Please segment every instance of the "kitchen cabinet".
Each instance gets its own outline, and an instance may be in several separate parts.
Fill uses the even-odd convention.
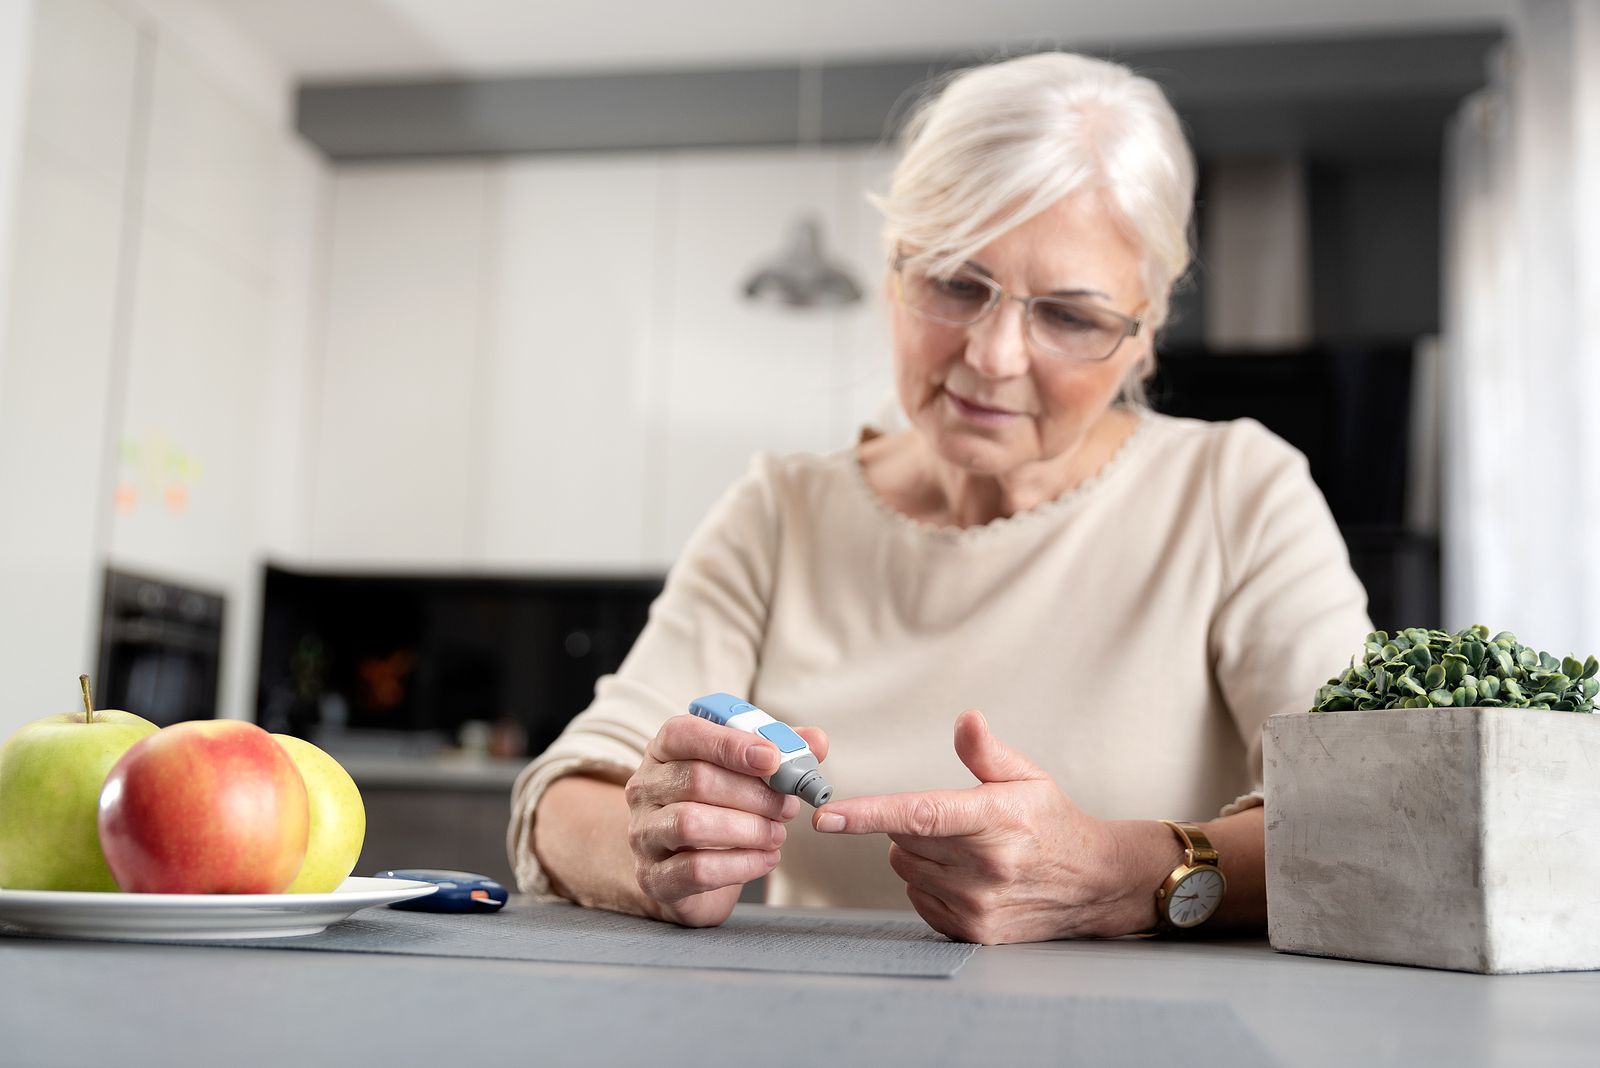
[[[497,171],[487,164],[427,164],[343,168],[333,177],[327,276],[328,303],[313,442],[310,555],[321,564],[467,566],[482,560],[485,320]]]
[[[159,220],[178,226],[202,243],[235,272],[258,282],[269,272],[280,174],[275,153],[281,134],[264,116],[258,115],[179,47],[159,39],[153,49],[143,195],[148,208]]]
[[[0,650],[12,700],[0,714],[0,736],[22,721],[71,706],[73,676],[95,662],[106,563],[226,594],[227,614],[220,714],[246,715],[254,673],[259,558],[264,548],[290,552],[304,537],[303,453],[284,445],[303,442],[312,293],[318,282],[317,234],[326,167],[262,100],[287,99],[289,81],[266,64],[221,72],[161,15],[107,0],[53,0],[34,5],[27,55],[26,127],[18,165],[9,301],[0,367]]]
[[[890,297],[887,274],[890,253],[883,243],[883,216],[867,199],[867,193],[886,193],[897,154],[888,148],[874,146],[841,154],[838,241],[864,288],[864,302],[842,313],[836,371],[838,386],[834,438],[842,443],[850,444],[862,423],[880,416],[887,405],[898,411],[894,396],[889,328]]]
[[[124,176],[136,118],[128,106],[107,106],[109,102],[127,103],[135,95],[135,71],[140,43],[134,20],[103,0],[50,0],[35,4],[26,92],[26,137],[35,146],[41,146],[69,166],[120,183]]]
[[[344,762],[361,791],[367,818],[367,832],[354,875],[370,875],[377,871],[403,867],[460,870],[487,875],[514,889],[515,884],[506,851],[511,789],[521,761],[465,762],[428,762],[348,757]]]
[[[826,451],[846,445],[856,425],[882,403],[889,382],[877,216],[862,197],[865,185],[881,186],[890,155],[884,150],[830,148],[536,157],[494,163],[357,165],[337,171],[331,221],[330,283],[314,459],[312,565],[630,572],[667,567],[712,503],[745,470],[754,451]],[[846,265],[868,294],[859,306],[802,310],[749,303],[742,295],[747,278],[784,248],[799,217],[821,217],[828,254]]]
[[[662,259],[664,166],[659,156],[649,155],[621,160],[587,157],[515,161],[504,166],[494,240],[497,266],[490,297],[494,334],[489,356],[482,559],[490,565],[541,570],[606,570],[637,565],[642,554],[647,501],[654,498],[649,466],[655,386],[665,373]]]
[[[72,705],[72,677],[95,662],[106,564],[220,592],[228,599],[220,715],[244,715],[252,708],[259,560],[264,551],[292,553],[307,540],[305,454],[314,292],[320,287],[320,226],[327,166],[286,126],[289,78],[247,40],[223,31],[194,38],[195,20],[110,0],[51,0],[33,5],[26,49],[26,101],[9,248],[11,285],[0,348],[0,663],[12,698],[0,713],[0,737],[22,721]]]
[[[22,151],[22,134],[32,46],[33,0],[15,0],[0,7],[0,294],[8,293],[7,278],[11,257],[12,224],[18,166]],[[6,300],[0,295],[0,342],[5,335]],[[0,345],[0,366],[4,358],[3,345]]]
[[[797,220],[807,214],[829,222],[824,231],[837,242],[839,156],[834,152],[811,153],[743,151],[680,157],[670,167],[666,206],[672,241],[662,264],[669,318],[662,346],[667,371],[657,396],[656,530],[649,550],[653,563],[668,564],[717,498],[747,469],[753,451],[824,451],[838,446],[831,417],[837,398],[834,368],[839,334],[839,313],[827,308],[795,309],[748,301],[743,294],[746,280],[787,246]]]
[[[680,157],[669,176],[670,248],[662,270],[667,282],[666,376],[659,394],[659,515],[648,559],[659,567],[669,565],[714,502],[747,468],[754,452],[829,452],[849,445],[856,427],[880,405],[889,382],[878,214],[865,202],[865,189],[881,185],[887,155],[878,149],[819,149],[711,153]],[[849,271],[863,291],[861,303],[835,308],[796,309],[746,300],[743,290],[748,277],[785,247],[799,218],[810,213],[823,222],[824,254]]]
[[[283,403],[283,383],[303,383],[310,343],[308,297],[317,277],[314,233],[323,174],[320,164],[181,50],[158,40],[151,49],[147,130],[139,196],[131,203],[136,228],[118,427],[108,556],[116,567],[218,591],[226,597],[220,716],[247,716],[252,708],[259,609],[259,567],[268,519],[301,512],[299,492],[272,499],[299,471],[282,472],[283,443],[300,435],[304,394]]]
[[[0,602],[0,672],[6,680],[6,700],[0,710],[0,738],[30,719],[71,707],[74,676],[91,661],[98,616],[100,555],[104,547],[104,469],[116,446],[109,418],[116,406],[114,363],[131,111],[103,105],[105,100],[129,100],[134,92],[138,33],[131,20],[95,0],[65,0],[35,6],[27,91],[16,171],[12,245],[0,251],[10,259],[4,336],[0,336]]]

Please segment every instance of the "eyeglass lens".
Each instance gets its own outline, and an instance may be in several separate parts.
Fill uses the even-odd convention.
[[[1128,332],[1122,320],[1089,302],[1062,298],[1039,297],[1032,300],[1028,328],[1033,341],[1047,350],[1077,359],[1098,360],[1109,358]],[[915,270],[901,268],[903,301],[914,311],[927,318],[951,325],[971,325],[985,316],[999,299],[999,293],[983,279],[961,273],[945,278],[936,278]]]

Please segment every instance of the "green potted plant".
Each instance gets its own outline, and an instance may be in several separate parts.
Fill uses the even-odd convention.
[[[1523,972],[1600,968],[1600,930],[1584,906],[1600,872],[1600,720],[1592,715],[1600,685],[1600,660],[1561,658],[1523,646],[1514,635],[1477,626],[1457,633],[1418,629],[1370,634],[1348,670],[1319,689],[1310,712],[1270,717],[1264,731],[1269,940],[1283,951],[1483,972]]]

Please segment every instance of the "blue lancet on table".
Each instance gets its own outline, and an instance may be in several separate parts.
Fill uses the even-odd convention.
[[[716,692],[691,701],[689,710],[694,716],[761,736],[773,744],[779,751],[780,765],[766,780],[771,787],[781,793],[794,794],[815,807],[820,807],[831,799],[833,789],[819,773],[819,762],[802,737],[790,728],[750,702],[726,693]]]

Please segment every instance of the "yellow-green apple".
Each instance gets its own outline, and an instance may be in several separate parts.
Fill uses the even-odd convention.
[[[309,828],[307,792],[295,764],[266,730],[244,721],[215,720],[178,723],[137,742],[111,770],[100,796],[98,820],[101,847],[118,885],[124,892],[216,894],[281,893],[292,883],[304,860]]]
[[[159,730],[155,724],[122,710],[93,710],[87,707],[85,711],[49,716],[20,727],[0,749],[0,888],[115,892],[117,886],[102,854],[97,831],[97,806],[104,782],[113,766],[135,743]]]
[[[349,774],[333,757],[307,741],[292,736],[275,734],[275,738],[294,762],[305,785],[309,806],[309,835],[303,865],[286,893],[327,893],[336,889],[353,870],[363,845],[366,822],[363,802],[358,788]]]

